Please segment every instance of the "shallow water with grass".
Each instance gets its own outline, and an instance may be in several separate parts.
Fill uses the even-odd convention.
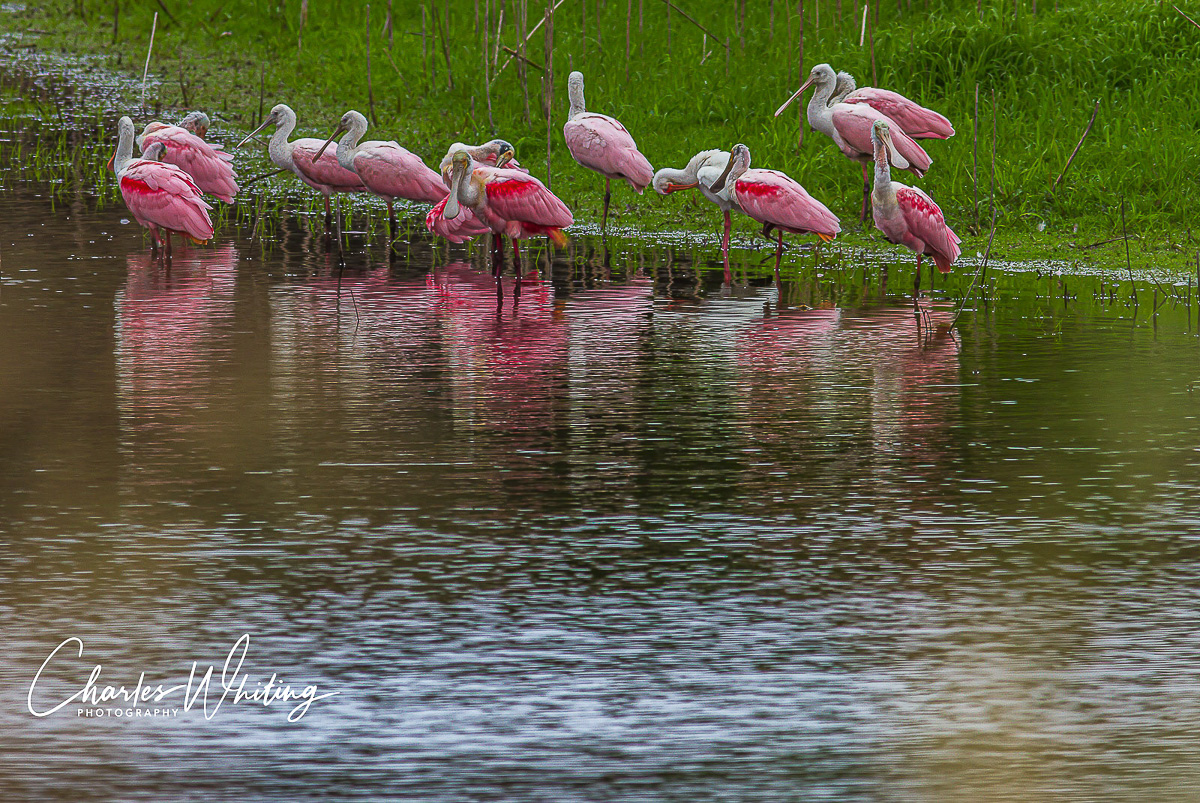
[[[1199,783],[1200,547],[1200,354],[1192,289],[1058,265],[992,264],[972,289],[973,262],[946,278],[925,275],[920,318],[912,315],[912,261],[846,247],[791,247],[776,281],[770,244],[743,235],[735,251],[735,284],[725,287],[712,233],[577,235],[565,252],[528,247],[519,299],[510,267],[499,296],[478,250],[433,244],[412,217],[388,249],[378,208],[356,203],[342,268],[309,204],[280,189],[227,213],[212,247],[179,247],[169,268],[155,259],[110,187],[86,178],[103,163],[95,137],[77,125],[74,160],[39,159],[25,121],[1,133],[0,373],[0,772],[6,800],[751,800],[1188,800]],[[98,663],[100,685],[177,684],[196,694],[207,667],[216,667],[206,696],[129,705],[75,703],[35,718],[80,690]],[[222,699],[222,669],[244,634],[247,693],[271,679],[328,694],[288,722],[297,702]]]

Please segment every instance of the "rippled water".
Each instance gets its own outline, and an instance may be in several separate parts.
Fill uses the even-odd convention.
[[[1054,295],[1055,280],[1006,271],[993,281],[1013,289],[964,319],[958,333],[919,338],[905,295],[911,267],[862,262],[852,254],[801,255],[802,268],[778,287],[766,278],[723,291],[713,251],[582,239],[527,280],[515,305],[510,277],[501,303],[477,256],[416,241],[394,260],[356,235],[346,271],[303,228],[287,222],[272,249],[232,230],[213,247],[181,249],[169,270],[153,260],[123,211],[49,199],[27,188],[0,196],[0,615],[7,648],[0,660],[0,775],[6,800],[896,800],[1194,800],[1200,781],[1200,578],[1198,353],[1190,315],[1168,305],[1156,327],[1147,311]],[[54,647],[73,635],[86,645],[61,651],[42,679],[37,705],[68,697],[102,663],[101,684],[186,683],[193,662],[218,671],[240,635],[252,638],[242,673],[338,692],[288,724],[289,705],[226,704],[208,720],[198,707],[173,717],[79,716],[77,705],[37,719],[27,709],[31,681]],[[954,306],[937,290],[928,307],[933,324],[948,322]]]

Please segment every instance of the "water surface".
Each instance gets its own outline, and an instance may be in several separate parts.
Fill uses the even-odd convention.
[[[1200,427],[1193,317],[1169,302],[1159,315],[1102,300],[1102,278],[1005,269],[990,279],[993,298],[946,332],[958,291],[940,281],[926,302],[928,336],[920,336],[907,299],[912,263],[842,252],[792,251],[778,286],[766,272],[724,289],[713,248],[582,237],[552,259],[531,249],[519,303],[509,275],[501,303],[477,254],[408,237],[397,256],[355,234],[344,271],[304,220],[271,223],[252,241],[250,228],[228,224],[212,247],[179,249],[170,268],[155,260],[123,210],[23,182],[0,195],[0,615],[7,648],[0,662],[0,776],[9,800],[737,800],[1193,800],[1200,777],[1198,642]],[[252,637],[245,671],[338,692],[289,724],[286,706],[227,705],[209,720],[196,710],[165,718],[30,716],[26,696],[37,668],[64,638],[82,638],[84,658],[67,651],[47,674],[46,699],[77,689],[98,662],[108,683],[185,682],[192,663],[220,666],[240,634]]]

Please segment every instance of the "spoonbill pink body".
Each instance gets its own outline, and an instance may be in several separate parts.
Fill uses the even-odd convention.
[[[942,273],[948,273],[960,254],[959,237],[949,228],[939,207],[926,193],[919,189],[892,182],[887,156],[891,135],[889,125],[883,120],[874,123],[872,129],[875,163],[875,180],[872,198],[873,218],[875,226],[891,242],[901,245],[917,253],[917,272],[914,287],[914,305],[919,287],[922,256],[929,255]]]
[[[469,156],[473,165],[498,166],[529,173],[527,169],[520,166],[512,156],[514,147],[505,140],[495,139],[478,146],[454,143],[440,162],[439,168],[443,183],[448,189],[452,184],[451,171],[454,154],[464,150]],[[492,230],[482,223],[469,208],[461,207],[459,216],[448,220],[444,214],[447,198],[443,198],[426,216],[426,226],[433,233],[458,244],[479,235],[488,233]]]
[[[494,272],[499,275],[503,258],[503,235],[512,239],[517,268],[520,272],[520,255],[517,240],[531,236],[546,235],[560,248],[568,240],[561,230],[573,224],[573,218],[567,206],[535,177],[517,170],[485,165],[475,162],[465,150],[459,150],[452,158],[450,191],[443,209],[444,219],[455,220],[466,207],[496,235],[493,245]]]
[[[359,141],[367,128],[367,120],[361,113],[352,110],[343,115],[336,130],[314,155],[314,160],[319,162],[329,145],[340,133],[344,133],[336,148],[336,160],[342,168],[355,174],[368,191],[387,201],[392,232],[397,228],[393,204],[397,198],[422,203],[436,204],[446,196],[447,189],[439,173],[428,167],[420,157],[404,148],[394,141]]]
[[[782,255],[782,236],[785,231],[798,234],[815,233],[824,243],[834,239],[840,231],[840,221],[825,205],[810,196],[800,184],[780,171],[750,168],[751,157],[747,145],[739,144],[734,146],[724,171],[709,189],[718,194],[729,184],[733,185],[731,196],[743,213],[764,224],[762,234],[769,238],[773,229],[777,233],[776,272]]]
[[[616,118],[585,110],[584,85],[582,73],[575,71],[570,74],[568,81],[570,108],[569,118],[563,129],[567,146],[572,156],[579,164],[600,174],[606,179],[601,231],[605,232],[611,196],[611,183],[612,179],[625,180],[634,191],[640,194],[653,180],[654,170],[647,158],[638,150],[635,141],[623,125]]]
[[[164,242],[167,256],[171,253],[170,234],[174,232],[188,237],[198,244],[212,238],[214,230],[208,211],[212,207],[203,200],[200,189],[187,173],[175,165],[148,159],[134,159],[132,155],[135,131],[130,117],[121,117],[118,126],[119,136],[117,150],[109,165],[115,172],[123,199],[138,223],[151,231],[155,242]],[[163,146],[154,145],[156,151]]]
[[[233,156],[223,150],[221,145],[208,143],[195,131],[206,131],[208,127],[193,119],[194,113],[176,126],[156,121],[148,124],[136,141],[143,153],[153,142],[161,143],[165,149],[161,159],[166,163],[178,166],[190,175],[201,191],[229,204],[238,190],[232,165]],[[192,128],[185,127],[182,123],[190,121]]]
[[[830,103],[840,102],[850,104],[862,103],[870,106],[883,114],[899,127],[905,134],[914,139],[946,139],[954,135],[955,131],[949,120],[939,113],[925,107],[894,91],[872,87],[856,88],[856,82],[853,76],[846,72],[837,72],[836,88]]]
[[[295,112],[285,104],[278,104],[271,111],[260,126],[237,145],[242,146],[266,126],[274,124],[276,129],[270,140],[268,149],[271,160],[279,168],[293,173],[305,183],[324,195],[326,231],[331,228],[330,196],[336,192],[362,192],[367,190],[357,175],[339,164],[334,153],[325,152],[318,159],[317,154],[324,142],[314,138],[305,138],[289,141],[297,120]]]
[[[873,159],[871,128],[876,119],[892,123],[886,115],[864,102],[830,102],[836,89],[837,77],[829,64],[820,64],[813,67],[808,80],[775,112],[778,117],[806,88],[816,86],[807,108],[808,121],[812,127],[832,138],[844,155],[862,164],[863,178],[863,202],[861,219],[865,222],[871,188],[868,167]],[[894,135],[888,146],[891,165],[920,177],[928,170],[932,162],[927,153],[896,124]]]

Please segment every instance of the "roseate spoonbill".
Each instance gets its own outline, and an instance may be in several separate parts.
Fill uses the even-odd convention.
[[[164,146],[163,161],[178,166],[190,175],[201,190],[227,203],[232,203],[233,197],[238,191],[232,166],[233,156],[223,151],[221,144],[208,144],[197,131],[207,131],[207,116],[200,112],[192,112],[178,126],[155,121],[147,124],[136,142],[144,154],[149,145],[157,142]]]
[[[207,114],[201,111],[191,111],[176,125],[203,139],[204,139],[211,124],[211,122]]]
[[[856,88],[856,82],[852,74],[842,71],[837,73],[835,90],[829,103],[865,103],[883,114],[912,139],[946,139],[954,135],[955,130],[947,118],[893,91],[871,87]]]
[[[750,169],[750,151],[745,144],[736,144],[733,149],[725,169],[709,189],[718,195],[730,182],[734,186],[731,195],[744,214],[764,224],[762,234],[770,240],[771,230],[776,230],[777,251],[776,256],[776,274],[782,255],[782,233],[786,231],[798,234],[814,233],[824,242],[832,241],[840,231],[840,223],[837,217],[820,202],[810,196],[801,185],[782,172],[768,169]]]
[[[326,232],[331,228],[330,196],[335,192],[362,192],[366,190],[359,176],[339,165],[334,153],[326,153],[316,160],[315,155],[323,144],[321,140],[313,138],[302,138],[289,142],[288,139],[296,127],[296,114],[287,104],[277,104],[271,111],[260,126],[235,147],[240,147],[269,125],[275,124],[276,129],[269,142],[268,150],[272,162],[279,168],[293,173],[305,183],[324,195]]]
[[[568,240],[561,230],[573,224],[573,218],[567,206],[537,179],[526,173],[502,167],[493,167],[474,162],[466,151],[460,150],[452,158],[450,190],[443,211],[445,219],[454,220],[467,208],[494,233],[493,250],[493,272],[498,278],[502,267],[504,234],[512,238],[516,267],[520,271],[519,239],[544,234],[561,248]]]
[[[837,84],[837,77],[829,64],[818,64],[812,68],[809,78],[775,113],[776,118],[808,87],[815,85],[815,90],[807,108],[807,115],[810,125],[833,139],[845,156],[861,163],[863,172],[863,201],[861,220],[866,221],[868,200],[871,188],[868,167],[873,158],[873,147],[871,143],[871,127],[875,120],[890,120],[882,113],[865,103],[830,103]],[[931,159],[923,149],[897,126],[893,144],[889,143],[891,164],[899,169],[908,170],[920,178],[931,165]]]
[[[214,232],[208,210],[213,208],[202,199],[200,189],[186,172],[174,165],[147,159],[133,159],[134,131],[132,119],[124,115],[118,122],[118,145],[115,153],[108,163],[116,175],[122,196],[128,208],[140,225],[149,228],[156,244],[165,235],[165,256],[171,257],[171,232],[188,237],[198,244],[211,239]],[[157,143],[153,148],[156,152],[162,145]]]
[[[930,255],[942,273],[948,273],[960,254],[960,239],[947,225],[940,209],[926,193],[918,188],[892,183],[887,155],[890,148],[891,131],[887,121],[877,120],[872,127],[875,167],[874,189],[872,195],[873,218],[875,226],[891,242],[905,246],[917,254],[917,269],[914,287],[914,309],[919,291],[922,255]]]
[[[501,139],[493,139],[481,145],[475,146],[457,142],[452,144],[441,161],[438,168],[447,187],[450,187],[450,176],[453,157],[460,149],[466,151],[473,161],[492,166],[501,166],[529,173],[528,169],[520,165],[514,157],[515,151],[514,147],[506,141]],[[503,164],[499,163],[503,155],[505,160]]]
[[[352,110],[345,113],[333,133],[315,154],[314,161],[318,161],[335,137],[345,131],[336,148],[336,158],[341,167],[356,174],[368,191],[385,199],[388,204],[390,231],[395,232],[396,224],[393,202],[397,198],[423,203],[436,204],[447,196],[447,188],[441,180],[439,173],[428,167],[419,157],[393,141],[359,141],[369,125],[361,113]]]
[[[606,179],[602,223],[602,234],[606,229],[607,216],[611,198],[611,179],[624,179],[634,191],[640,194],[652,182],[654,171],[650,163],[638,149],[634,140],[622,124],[611,116],[585,111],[583,74],[575,71],[569,75],[568,88],[570,104],[569,118],[563,129],[567,146],[572,156],[579,164],[600,174]]]
[[[448,189],[451,185],[451,170],[454,154],[461,150],[467,152],[473,163],[489,166],[505,167],[527,173],[527,169],[520,166],[513,157],[513,145],[498,138],[478,146],[454,143],[441,161],[439,167],[444,184]],[[461,214],[452,220],[446,218],[444,212],[447,198],[443,198],[426,216],[426,228],[433,233],[455,243],[461,243],[478,235],[490,232],[490,228],[479,221],[469,208],[461,208]]]
[[[663,168],[655,173],[652,184],[656,192],[663,195],[686,189],[698,188],[707,199],[722,209],[724,220],[724,227],[721,241],[726,284],[732,282],[728,256],[731,230],[731,211],[743,212],[733,195],[734,185],[727,182],[719,193],[713,192],[712,186],[728,166],[730,152],[717,149],[703,151],[695,155],[682,170]]]

